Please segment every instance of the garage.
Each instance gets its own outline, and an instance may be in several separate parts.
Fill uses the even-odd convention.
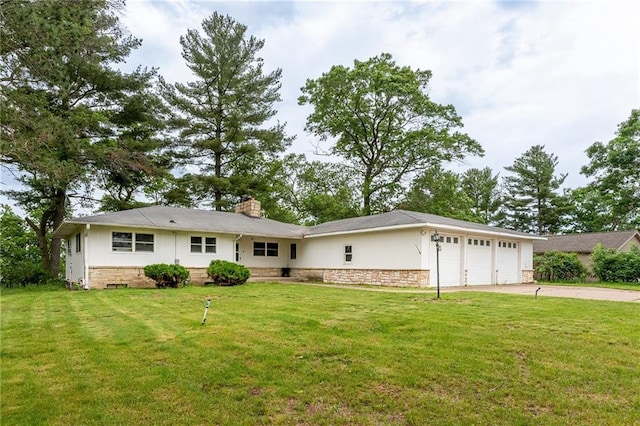
[[[441,251],[439,252],[440,268],[439,273],[441,286],[460,286],[463,281],[461,264],[462,254],[462,245],[463,237],[459,235],[441,235],[440,241]],[[436,265],[435,245],[431,251],[431,265]],[[431,281],[435,284],[437,280],[437,275],[436,266],[432,270],[432,276]]]
[[[499,284],[514,283],[521,282],[521,279],[519,275],[519,244],[514,241],[508,241],[498,240],[497,257],[498,255],[497,264],[497,273],[496,282]]]
[[[492,264],[493,266],[493,252],[492,241],[485,237],[469,236],[466,239],[466,265],[467,273],[466,280],[466,285],[484,285],[493,283]]]

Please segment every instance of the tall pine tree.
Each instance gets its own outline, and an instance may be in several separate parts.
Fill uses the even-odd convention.
[[[513,165],[504,168],[512,174],[504,177],[504,209],[505,217],[502,225],[518,231],[541,234],[545,234],[558,232],[561,227],[561,219],[566,209],[566,203],[562,195],[558,191],[566,178],[567,174],[556,176],[555,170],[558,164],[558,159],[557,155],[546,153],[544,145],[537,145],[532,147],[514,161]]]
[[[140,41],[126,34],[119,22],[117,12],[125,3],[115,0],[33,1],[17,0],[3,3],[1,8],[0,97],[3,106],[0,111],[0,153],[3,164],[17,179],[22,187],[4,191],[28,213],[27,221],[38,237],[43,267],[52,274],[58,274],[60,267],[60,239],[50,237],[51,231],[60,225],[68,211],[68,198],[94,186],[94,177],[98,170],[119,164],[131,169],[145,168],[148,160],[144,155],[132,156],[118,144],[126,129],[135,127],[145,116],[135,112],[152,107],[139,96],[149,89],[154,72],[141,69],[127,75],[111,67],[123,62],[131,51],[140,45]]]
[[[260,164],[264,164],[285,150],[290,143],[284,134],[284,125],[269,123],[275,115],[274,104],[280,100],[279,94],[281,74],[280,68],[266,74],[263,68],[263,59],[257,55],[264,45],[264,41],[247,34],[247,27],[226,16],[216,13],[202,22],[202,32],[191,29],[180,39],[182,54],[195,79],[187,83],[164,84],[164,97],[175,113],[173,124],[180,134],[175,147],[176,157],[188,166],[189,176],[178,182],[189,186],[192,204],[209,203],[217,210],[227,209],[241,195],[261,186],[269,177],[250,172]]]

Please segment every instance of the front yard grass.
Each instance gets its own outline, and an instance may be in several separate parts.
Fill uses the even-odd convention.
[[[163,290],[126,289],[105,291],[11,292],[0,295],[1,322],[0,361],[0,421],[3,425],[46,424],[176,424],[391,425],[395,424],[588,425],[638,424],[640,420],[640,310],[638,304],[483,293],[446,293],[437,301],[432,293],[390,293],[287,284],[250,283],[237,287],[192,287]],[[205,326],[201,324],[207,294],[212,298]]]

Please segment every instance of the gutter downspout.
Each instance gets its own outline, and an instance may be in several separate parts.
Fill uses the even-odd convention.
[[[239,251],[236,251],[236,245],[240,238],[241,239],[243,236],[243,234],[239,234],[236,239],[234,239],[232,247],[232,258],[235,264],[236,263],[239,261]],[[238,254],[238,259],[236,259],[236,254]]]
[[[83,277],[84,279],[83,288],[88,291],[90,285],[89,280],[89,270],[88,257],[89,259],[88,253],[89,249],[88,240],[88,236],[90,229],[90,225],[88,222],[85,226],[85,231],[83,234],[83,242],[84,246],[83,255],[83,260],[84,270]]]

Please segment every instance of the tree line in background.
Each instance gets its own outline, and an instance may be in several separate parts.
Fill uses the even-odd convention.
[[[303,155],[286,153],[294,138],[285,133],[285,124],[275,120],[282,70],[265,71],[259,53],[265,42],[247,33],[247,27],[217,12],[203,21],[201,29],[189,29],[180,40],[183,57],[193,76],[190,82],[167,83],[156,70],[140,67],[128,74],[118,68],[141,43],[121,26],[118,17],[124,6],[124,0],[78,0],[73,2],[16,0],[4,3],[0,11],[1,65],[0,153],[4,170],[14,176],[21,188],[3,190],[23,211],[44,271],[55,275],[61,268],[61,242],[50,235],[78,206],[104,212],[155,204],[228,210],[244,193],[258,198],[270,218],[293,223],[310,224],[403,208],[540,234],[640,228],[640,109],[634,109],[609,143],[595,142],[587,151],[589,162],[581,171],[592,181],[583,188],[561,190],[566,176],[557,170],[558,158],[541,144],[531,147],[506,168],[504,176],[489,168],[472,168],[460,174],[447,170],[447,165],[484,152],[481,145],[462,131],[462,119],[452,105],[439,105],[428,96],[431,72],[398,65],[387,53],[362,61],[355,60],[353,67],[335,66],[315,79],[307,79],[298,102],[311,108],[305,129],[316,138],[316,150],[332,161],[310,161]],[[3,226],[3,242],[8,235]]]

